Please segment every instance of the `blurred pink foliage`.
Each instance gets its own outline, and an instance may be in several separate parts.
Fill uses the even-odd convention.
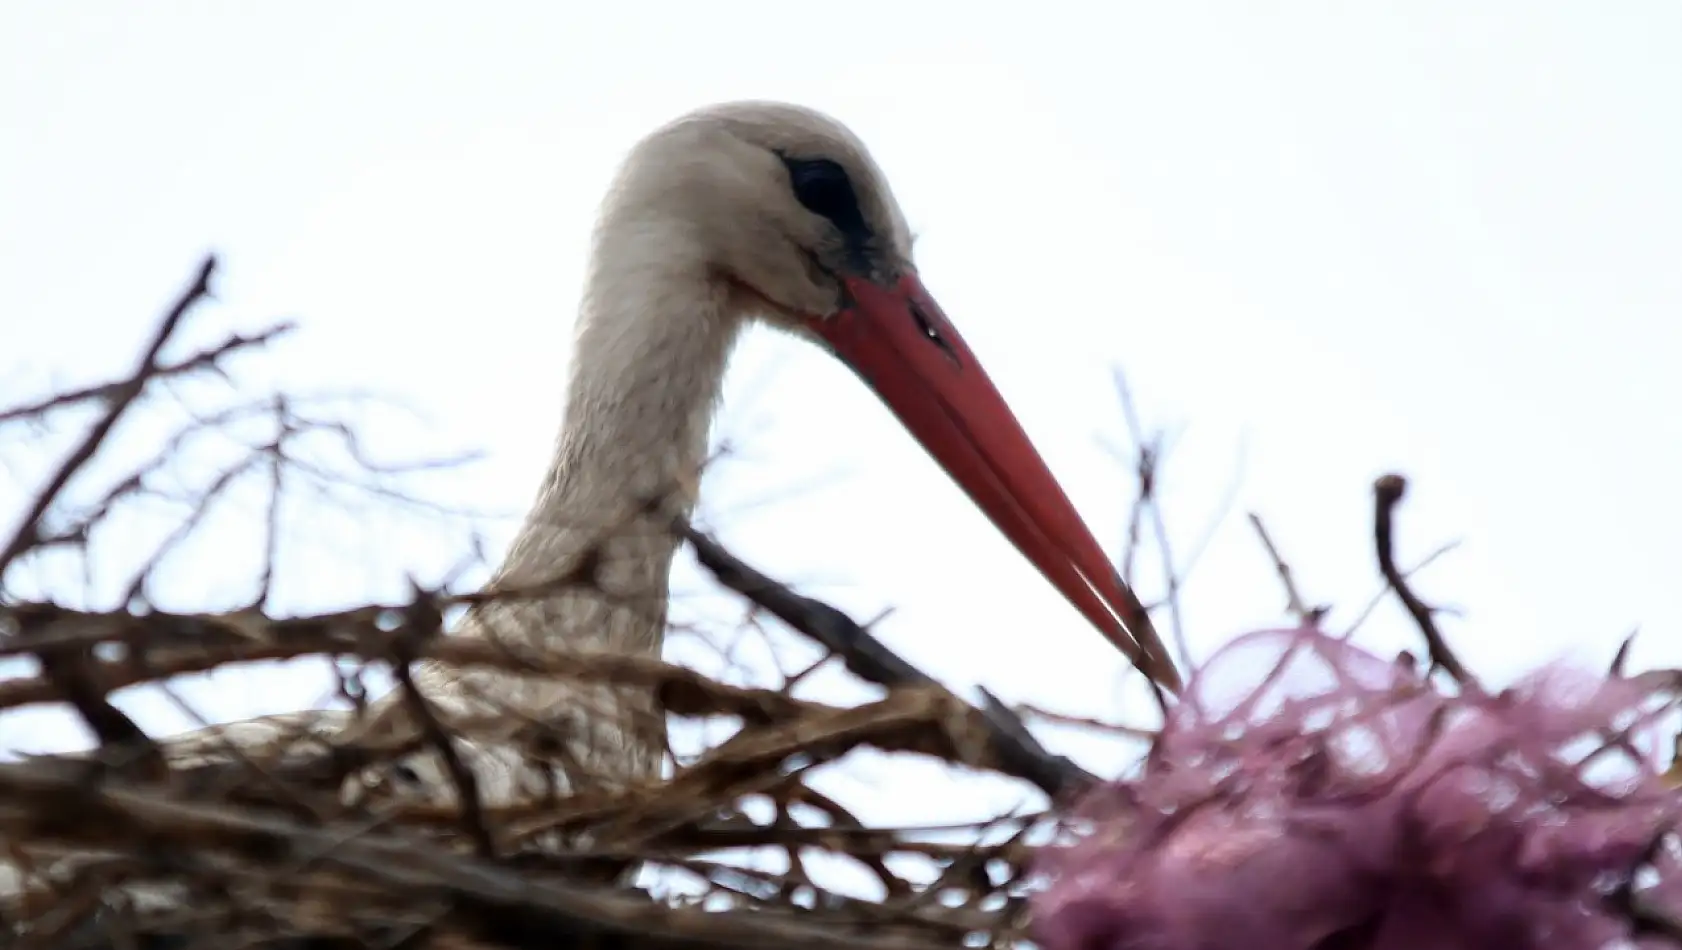
[[[1440,691],[1407,664],[1389,661],[1314,630],[1251,633],[1221,651],[1195,675],[1139,778],[1102,787],[1078,807],[1074,842],[1046,850],[1038,868],[1049,879],[1035,906],[1035,939],[1047,950],[1573,950],[1608,947],[1676,947],[1676,942],[1632,925],[1630,897],[1674,920],[1682,916],[1682,872],[1669,834],[1680,802],[1659,776],[1670,743],[1660,727],[1674,686],[1666,677],[1611,678],[1554,664],[1500,693]]]

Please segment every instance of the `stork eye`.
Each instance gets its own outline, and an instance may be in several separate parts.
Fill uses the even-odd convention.
[[[868,230],[850,177],[841,165],[830,159],[797,159],[784,156],[783,160],[789,172],[792,190],[798,201],[808,210],[829,220],[850,240],[861,240],[868,237]]]

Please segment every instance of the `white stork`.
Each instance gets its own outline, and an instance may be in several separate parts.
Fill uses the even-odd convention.
[[[1160,642],[1139,643],[1124,621],[1131,596],[963,339],[917,276],[906,219],[865,147],[845,126],[811,109],[768,102],[739,102],[701,109],[657,129],[633,148],[608,193],[597,224],[576,333],[565,417],[552,466],[491,587],[530,588],[574,570],[583,556],[595,558],[595,585],[570,585],[541,597],[479,605],[453,635],[492,638],[540,651],[545,644],[657,657],[664,638],[669,569],[678,540],[671,523],[692,510],[729,355],[743,328],[757,320],[806,338],[849,366],[1048,580],[1159,684],[1177,689],[1176,673]],[[416,683],[442,714],[498,723],[464,754],[488,806],[551,792],[657,780],[665,751],[665,720],[649,695],[553,679],[423,665]],[[353,723],[340,714],[278,715],[179,737],[170,753],[178,761],[216,754],[226,741],[250,750],[303,723],[318,737],[415,737],[417,726],[396,691],[375,703],[371,718]],[[435,755],[424,751],[405,759],[404,782],[429,799],[449,800],[454,788]],[[530,728],[533,720],[566,736],[553,760],[537,765],[496,736]]]

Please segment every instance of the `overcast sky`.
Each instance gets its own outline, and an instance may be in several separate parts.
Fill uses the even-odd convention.
[[[923,4],[651,3],[57,3],[12,0],[0,21],[0,403],[121,370],[203,252],[221,253],[220,302],[197,316],[195,340],[290,315],[303,329],[267,363],[290,388],[366,388],[420,405],[436,424],[377,429],[383,447],[414,456],[482,448],[488,460],[435,487],[446,497],[516,516],[531,497],[555,435],[591,216],[617,160],[643,132],[695,106],[739,97],[796,100],[839,116],[870,144],[914,223],[922,272],[1097,531],[1116,550],[1133,486],[1097,440],[1125,441],[1109,367],[1126,368],[1148,419],[1178,432],[1163,484],[1174,545],[1188,554],[1237,493],[1184,590],[1185,615],[1197,653],[1283,617],[1279,587],[1242,514],[1263,513],[1312,599],[1335,603],[1345,621],[1375,591],[1369,485],[1390,468],[1414,479],[1400,522],[1404,560],[1458,537],[1464,545],[1420,578],[1426,596],[1464,609],[1446,628],[1469,662],[1498,680],[1560,655],[1600,664],[1639,625],[1638,664],[1682,664],[1682,412],[1682,6],[1672,2],[1146,3]],[[1125,714],[1120,658],[1026,565],[846,371],[801,343],[756,333],[735,361],[722,428],[741,451],[707,483],[703,514],[741,555],[864,618],[895,608],[878,630],[909,658],[953,683],[1092,715]],[[282,606],[329,606],[395,590],[405,568],[437,570],[455,536],[383,544],[340,525],[335,543],[293,549]],[[273,671],[222,676],[196,694],[215,718],[237,718],[317,700],[321,676]],[[83,741],[60,718],[0,717],[0,747],[47,748]],[[10,519],[52,456],[6,445],[0,505]],[[188,563],[195,576],[241,575],[258,540],[243,527]],[[1381,614],[1363,641],[1386,651],[1415,642],[1396,612]],[[222,591],[183,581],[168,591],[173,606],[202,606]],[[156,729],[187,725],[156,704],[138,704]],[[138,548],[118,536],[104,542],[116,561]]]

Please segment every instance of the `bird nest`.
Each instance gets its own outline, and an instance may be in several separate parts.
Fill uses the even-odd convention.
[[[312,413],[303,399],[271,396],[190,412],[181,429],[163,433],[130,471],[95,473],[117,450],[113,432],[192,381],[217,374],[291,330],[286,324],[226,338],[172,359],[187,317],[209,292],[210,261],[160,324],[132,375],[0,411],[0,425],[68,441],[0,551],[7,592],[0,604],[0,714],[49,704],[72,712],[94,741],[76,753],[28,754],[0,763],[0,915],[16,947],[552,947],[586,939],[634,940],[651,947],[843,946],[909,947],[1012,942],[1021,931],[1030,815],[959,827],[913,829],[866,825],[810,778],[858,749],[905,754],[1018,778],[1055,797],[1086,777],[1074,764],[1043,749],[1013,712],[989,695],[978,705],[958,696],[890,650],[846,613],[778,584],[687,523],[673,525],[698,562],[726,587],[839,661],[878,698],[843,706],[800,695],[796,680],[756,687],[648,657],[542,648],[443,635],[452,615],[493,595],[417,585],[402,599],[330,612],[282,615],[268,606],[275,565],[262,565],[260,591],[249,603],[214,612],[175,612],[153,605],[154,574],[200,525],[201,514],[245,479],[271,488],[282,476],[344,484],[296,447],[312,437],[339,442],[359,475],[374,470],[348,426]],[[651,694],[672,721],[723,725],[728,736],[682,754],[664,781],[512,794],[466,763],[472,750],[492,749],[506,760],[546,762],[561,754],[548,723],[528,709],[477,718],[434,707],[414,685],[414,670],[476,670]],[[143,687],[196,715],[177,683],[237,665],[326,657],[337,672],[340,703],[159,738],[142,729],[121,698]],[[44,564],[86,566],[101,535],[135,545],[122,509],[162,498],[185,512],[132,579],[98,609],[46,595],[23,596],[18,578]],[[369,678],[383,669],[414,704],[416,734],[357,734]],[[237,452],[218,467],[171,465],[205,432],[236,427]],[[828,857],[873,880],[866,898],[834,889],[808,867]],[[435,774],[416,774],[417,751],[438,765]]]
[[[0,761],[0,914],[12,947],[547,948],[596,940],[653,948],[902,948],[1038,944],[1051,950],[1241,946],[1300,949],[1681,946],[1673,784],[1664,773],[1678,676],[1668,673],[1587,673],[1552,666],[1503,691],[1488,691],[1456,656],[1393,556],[1393,517],[1405,484],[1393,475],[1375,485],[1375,542],[1380,571],[1425,638],[1424,659],[1377,657],[1322,629],[1323,612],[1305,605],[1260,521],[1254,523],[1284,582],[1296,624],[1236,641],[1194,672],[1128,778],[1104,782],[1040,745],[1017,713],[983,690],[974,703],[923,674],[842,611],[778,584],[687,523],[672,526],[715,579],[874,686],[877,698],[845,706],[797,695],[798,675],[774,688],[744,685],[651,658],[534,649],[443,635],[450,614],[487,596],[418,586],[401,600],[312,615],[278,616],[268,608],[269,574],[251,605],[218,612],[176,613],[150,606],[144,571],[104,610],[8,592],[0,607],[0,653],[16,673],[0,680],[0,712],[49,703],[73,710],[95,742],[85,751]],[[626,688],[648,695],[674,720],[727,722],[730,735],[683,756],[663,781],[513,797],[489,794],[461,750],[491,745],[535,761],[557,754],[540,718],[451,716],[428,706],[409,673],[420,664]],[[0,412],[0,425],[14,428],[81,411],[89,417],[0,548],[0,578],[66,551],[80,557],[121,503],[161,491],[154,459],[89,497],[73,490],[118,423],[152,392],[270,342],[286,328],[232,337],[171,361],[160,355],[209,283],[208,262],[127,377]],[[867,747],[1013,777],[1041,793],[1049,809],[955,829],[870,826],[810,780],[821,769]],[[328,656],[343,673],[341,709],[308,711],[161,739],[148,735],[111,695],[147,684],[178,701],[170,682],[236,664]],[[271,427],[243,462],[217,472],[164,547],[176,546],[232,472],[273,475],[293,462],[288,441],[322,431],[356,445],[343,426],[307,417],[293,400],[268,397],[256,407],[195,417],[194,428],[260,414]],[[365,700],[359,673],[383,667],[413,704],[419,731],[396,740],[349,730]],[[820,856],[848,863],[874,881],[871,897],[840,892],[808,869]],[[1140,505],[1152,504],[1154,451],[1140,446]],[[430,751],[437,773],[419,777],[406,765],[418,748]],[[652,889],[625,886],[626,868],[639,868]]]

